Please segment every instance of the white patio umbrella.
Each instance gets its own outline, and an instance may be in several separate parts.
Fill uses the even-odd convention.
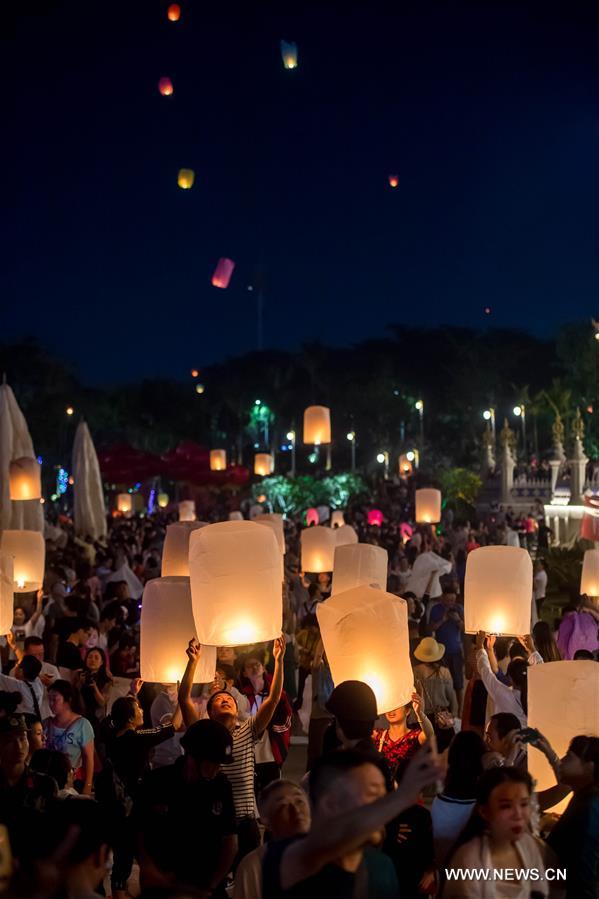
[[[37,500],[10,501],[9,470],[11,461],[19,458],[36,456],[26,420],[18,405],[12,390],[5,382],[0,387],[0,529],[43,531],[44,523],[42,504]]]
[[[81,537],[91,536],[95,540],[107,534],[105,503],[98,460],[94,445],[87,424],[82,420],[77,428],[74,440],[72,456],[72,470],[74,482],[74,524],[76,534]]]

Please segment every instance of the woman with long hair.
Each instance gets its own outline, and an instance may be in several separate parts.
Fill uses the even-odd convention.
[[[69,757],[75,773],[75,783],[80,792],[85,795],[91,795],[93,787],[94,759],[94,731],[89,721],[79,713],[80,705],[80,698],[76,689],[72,684],[64,680],[56,680],[48,689],[48,700],[52,716],[44,720],[44,727],[47,749],[65,752]]]
[[[532,634],[536,648],[545,663],[562,660],[562,656],[553,635],[553,633],[549,625],[546,621],[540,620],[533,626]]]
[[[106,716],[108,698],[113,681],[107,670],[107,659],[105,651],[99,647],[94,647],[87,650],[84,662],[84,668],[79,679],[79,686],[86,716],[91,722],[93,727],[96,728],[100,720]]]
[[[387,761],[391,773],[395,779],[399,780],[403,768],[414,754],[420,745],[433,736],[434,732],[433,726],[422,710],[423,704],[422,696],[416,692],[412,694],[412,701],[401,707],[388,712],[385,715],[388,726],[374,731],[373,738],[374,745]],[[413,711],[416,717],[416,722],[415,726],[408,725],[408,715]]]

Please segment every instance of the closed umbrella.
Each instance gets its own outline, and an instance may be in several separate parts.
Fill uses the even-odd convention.
[[[43,531],[44,523],[42,506],[38,500],[14,501],[10,500],[9,475],[10,464],[12,460],[27,457],[36,457],[26,420],[18,405],[12,389],[4,382],[0,387],[0,529]]]
[[[90,536],[95,540],[106,535],[107,531],[105,504],[98,459],[88,426],[82,420],[78,425],[74,440],[72,458],[72,469],[74,481],[74,522],[76,535],[83,537]]]

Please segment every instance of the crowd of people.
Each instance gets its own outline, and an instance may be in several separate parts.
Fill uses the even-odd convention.
[[[598,659],[599,611],[586,596],[565,607],[558,622],[546,620],[547,572],[540,552],[535,562],[530,632],[514,638],[464,634],[463,588],[467,554],[488,543],[542,547],[540,531],[501,513],[477,525],[447,520],[441,528],[403,527],[401,496],[381,527],[370,526],[360,508],[350,518],[362,542],[377,543],[389,551],[388,590],[407,601],[414,680],[411,702],[380,717],[371,687],[356,680],[334,685],[315,611],[330,596],[331,574],[308,575],[301,570],[299,519],[285,521],[286,545],[282,635],[268,645],[218,648],[213,682],[193,684],[202,649],[192,637],[179,651],[187,666],[180,684],[147,684],[139,679],[140,615],[145,582],[159,576],[168,514],[111,518],[106,541],[76,538],[68,518],[47,529],[47,574],[42,589],[15,608],[12,630],[0,643],[0,825],[0,883],[17,896],[88,898],[98,895],[190,896],[247,899],[290,897],[520,897],[565,896],[569,899],[599,897],[599,736],[578,734],[561,760],[542,734],[528,727],[527,674],[529,667],[565,659]],[[526,767],[529,753],[542,753],[555,774],[555,786],[537,792]],[[462,871],[523,869],[511,883],[469,880]],[[305,775],[290,780],[288,755],[293,741],[295,758],[305,751]],[[549,811],[565,799],[569,803],[560,818]],[[550,879],[556,869],[566,870],[566,881]]]

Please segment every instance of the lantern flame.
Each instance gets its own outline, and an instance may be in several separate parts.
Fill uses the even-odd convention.
[[[167,13],[168,21],[175,22],[179,21],[181,14],[181,10],[179,4],[173,3],[168,8]]]
[[[22,590],[25,586],[25,580],[21,577],[17,577],[16,580],[17,587]]]

